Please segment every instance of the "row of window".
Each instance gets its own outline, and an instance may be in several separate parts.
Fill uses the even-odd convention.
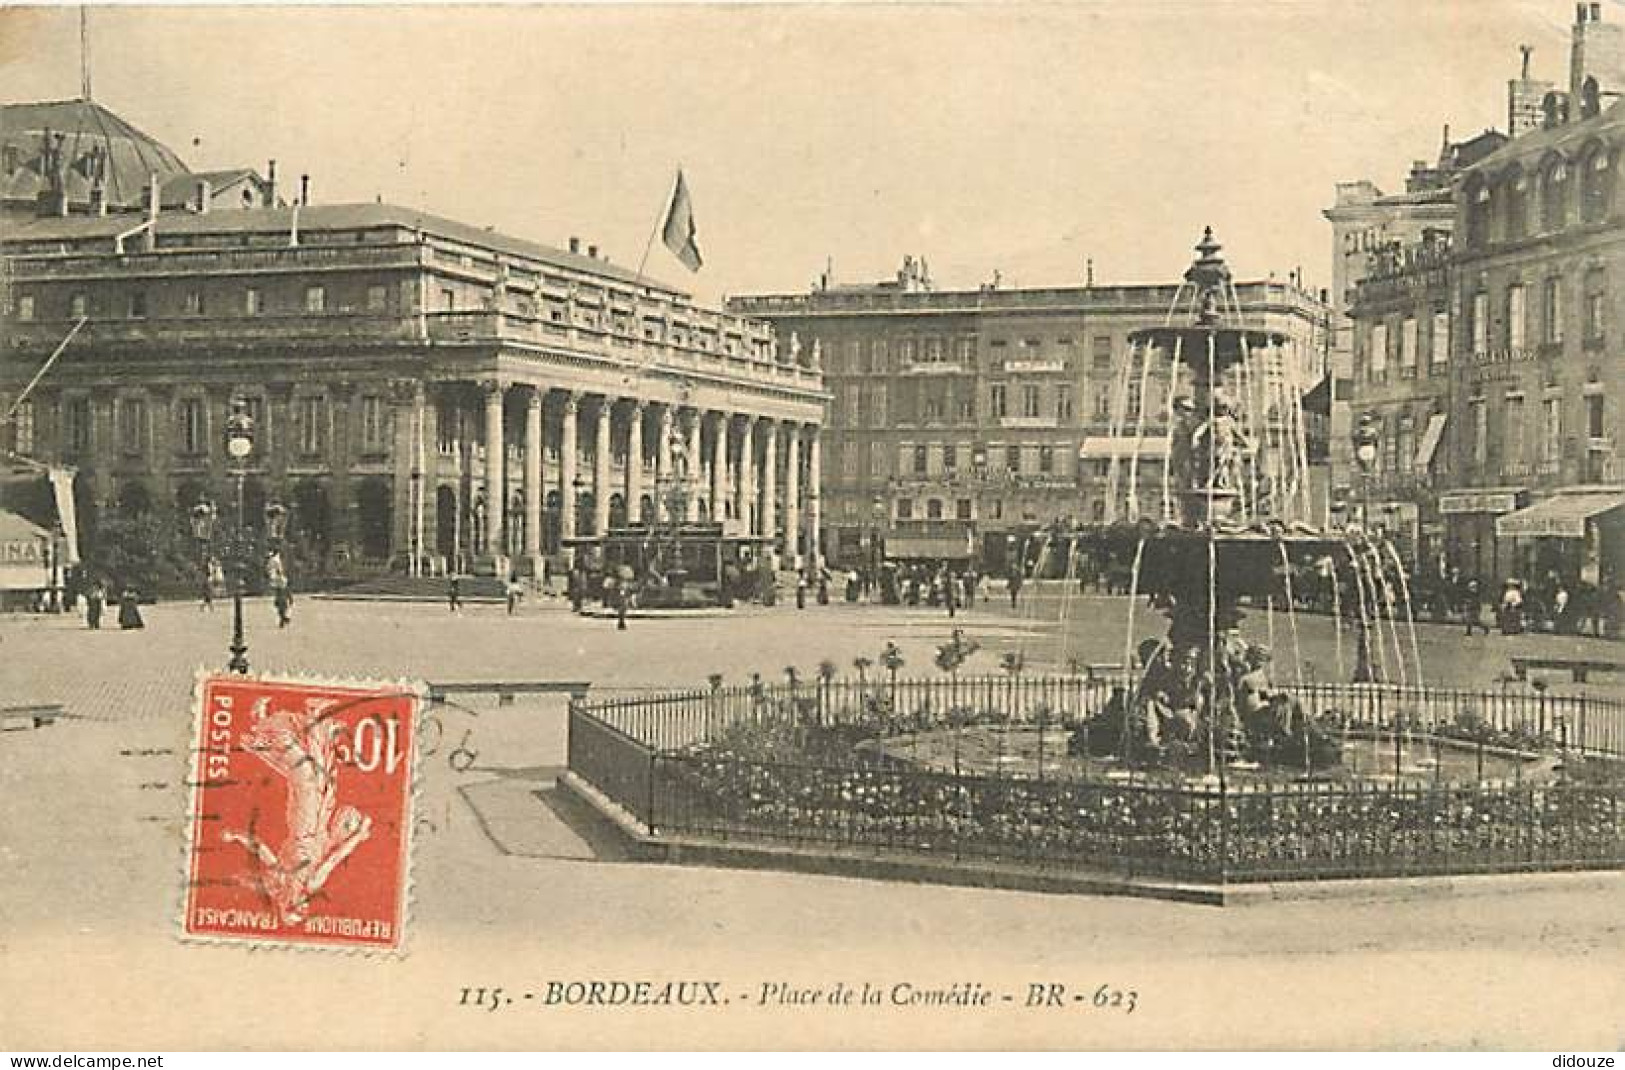
[[[1540,417],[1538,449],[1531,452],[1525,394],[1518,389],[1504,393],[1498,412],[1492,409],[1488,398],[1482,395],[1468,399],[1468,437],[1465,446],[1466,455],[1475,469],[1483,469],[1490,464],[1493,451],[1501,465],[1520,465],[1537,460],[1546,464],[1557,464],[1563,457],[1565,435],[1561,396],[1547,396],[1540,399]],[[1602,393],[1594,392],[1584,396],[1584,432],[1587,439],[1603,439],[1606,435],[1606,399]],[[1492,429],[1492,420],[1499,425]],[[1492,451],[1492,443],[1499,446]]]
[[[1582,223],[1600,222],[1609,218],[1614,194],[1615,158],[1605,145],[1592,145],[1575,160],[1555,156],[1534,174],[1516,165],[1492,183],[1481,176],[1475,176],[1466,187],[1466,243],[1469,249],[1482,249],[1492,240],[1518,241],[1537,233],[1558,231],[1578,219]]]
[[[145,398],[118,398],[111,404],[111,445],[124,455],[145,455],[152,446],[155,418],[163,419],[162,408],[169,408],[175,453],[199,458],[212,452],[212,442],[224,449],[223,433],[230,406],[211,408],[206,398],[180,398],[167,406],[150,406]],[[326,398],[312,395],[293,398],[288,408],[292,447],[301,456],[320,455],[326,448],[330,415],[343,414],[344,406],[330,406]],[[89,397],[64,398],[57,409],[60,432],[59,447],[64,456],[85,456],[98,448],[95,414]],[[357,407],[362,454],[387,453],[391,431],[389,405],[381,395],[362,396]],[[19,406],[13,424],[12,447],[18,454],[31,455],[39,450],[35,403],[28,399]],[[274,429],[265,419],[264,398],[246,397],[243,404],[255,427],[255,452],[262,455],[272,447]]]
[[[923,365],[952,364],[969,369],[975,365],[978,354],[976,337],[907,336],[902,338],[848,339],[823,346],[825,369],[832,374],[887,374],[896,368],[901,369]],[[1033,335],[1016,338],[995,337],[988,340],[989,355],[1001,359],[1030,359],[1052,344],[1063,357],[1076,351],[1079,342],[1073,335],[1058,335],[1048,339]],[[1090,347],[1092,365],[1097,368],[1111,367],[1115,349],[1112,335],[1092,336]]]
[[[846,383],[837,387],[831,420],[834,427],[888,427],[893,421],[904,424],[975,423],[978,418],[977,392],[948,383],[929,381],[900,384],[895,395],[887,383]],[[995,422],[1008,419],[1051,420],[1061,425],[1072,424],[1078,415],[1074,385],[1069,383],[992,383],[987,386],[987,418]],[[1157,421],[1167,390],[1161,379],[1149,383],[1156,403],[1142,413],[1144,386],[1139,378],[1130,377],[1124,391],[1124,422]],[[1091,422],[1102,424],[1112,421],[1113,389],[1104,387],[1092,393]]]
[[[222,293],[195,288],[182,291],[179,315],[188,316],[235,314],[252,317],[275,312],[273,294],[259,287],[247,287],[231,295],[228,304],[222,307]],[[67,312],[70,319],[119,315],[131,319],[145,319],[156,311],[147,291],[136,289],[120,293],[117,307],[110,307],[84,291],[69,294]],[[642,337],[647,341],[659,341],[668,335],[672,344],[732,354],[739,348],[732,335],[719,342],[714,332],[683,326],[647,316],[642,318]],[[572,320],[577,325],[609,330],[618,335],[631,338],[636,331],[631,313],[618,312],[601,314],[591,309],[577,309]],[[490,294],[482,291],[478,297],[449,286],[440,291],[439,311],[448,312],[489,307]],[[307,314],[323,314],[334,308],[327,285],[305,285],[299,310]],[[374,283],[366,287],[362,312],[378,315],[390,312],[390,287]],[[20,322],[33,322],[42,311],[36,294],[22,293],[15,296],[11,314]],[[561,324],[570,322],[564,305],[549,305],[549,321]],[[536,310],[534,301],[521,301],[521,311],[534,316]],[[752,346],[759,356],[765,354],[766,340],[756,340]],[[402,307],[410,303],[410,295],[402,294]],[[402,283],[403,290],[413,284]]]
[[[108,308],[83,291],[69,294],[68,317],[74,319],[112,315],[121,315],[131,319],[145,319],[151,314],[148,291],[136,289],[122,293],[118,309]],[[247,287],[234,297],[230,309],[211,308],[208,293],[200,288],[182,292],[181,311],[183,315],[200,316],[227,311],[249,316],[257,316],[272,311],[267,302],[267,292],[260,288]],[[302,310],[306,314],[323,313],[329,310],[329,292],[325,285],[309,285],[304,288]],[[374,284],[367,287],[364,310],[370,313],[382,313],[389,310],[389,287]],[[19,322],[35,321],[38,310],[36,294],[22,293],[16,295],[12,313]]]
[[[1509,284],[1500,295],[1498,324],[1492,314],[1490,293],[1478,288],[1464,295],[1462,308],[1468,355],[1486,355],[1496,346],[1518,351],[1538,345],[1556,345],[1563,342],[1568,305],[1565,300],[1566,279],[1555,274],[1540,281],[1538,316],[1530,316],[1527,286],[1522,281]],[[1441,308],[1419,323],[1416,317],[1372,322],[1367,331],[1365,368],[1368,379],[1384,379],[1395,365],[1401,377],[1415,376],[1424,351],[1429,367],[1443,367],[1450,359],[1450,314]],[[1581,279],[1580,328],[1584,341],[1592,345],[1604,339],[1607,325],[1607,282],[1605,269],[1593,267]]]
[[[1541,281],[1538,335],[1533,332],[1528,310],[1526,285],[1517,280],[1505,288],[1500,301],[1500,332],[1494,331],[1489,295],[1483,288],[1472,291],[1463,302],[1472,354],[1484,354],[1491,350],[1492,340],[1510,349],[1521,349],[1536,344],[1558,344],[1563,340],[1566,305],[1564,298],[1565,282],[1560,276],[1551,276]],[[1582,339],[1589,344],[1604,339],[1607,326],[1607,278],[1604,268],[1591,268],[1581,279],[1580,324]]]
[[[1553,466],[1562,462],[1565,445],[1565,427],[1562,396],[1549,393],[1530,406],[1523,391],[1514,388],[1503,393],[1500,406],[1492,407],[1488,396],[1469,397],[1464,441],[1460,442],[1461,456],[1475,469],[1486,469],[1493,458],[1501,467],[1534,464]],[[1449,452],[1437,448],[1430,457],[1419,452],[1428,418],[1407,412],[1388,417],[1371,414],[1378,435],[1374,471],[1395,474],[1448,470]],[[1585,395],[1584,428],[1586,438],[1599,439],[1605,436],[1606,401],[1601,392]],[[1538,414],[1538,424],[1530,424],[1531,412]]]
[[[938,521],[950,519],[947,515],[948,503],[938,498],[927,498],[920,510],[912,497],[899,497],[894,502],[895,521],[905,523],[917,520]],[[970,498],[958,498],[953,503],[953,521],[971,521],[976,519],[1003,520],[1006,512],[1004,500],[998,498],[983,501],[981,517],[975,516],[975,503]],[[1139,494],[1137,503],[1126,493],[1119,493],[1119,515],[1142,516],[1161,516],[1160,503],[1156,494]],[[1092,497],[1087,499],[1089,519],[1098,523],[1105,519],[1106,501],[1099,497]],[[858,519],[861,513],[860,505],[857,501],[849,499],[843,503],[843,512],[848,522]]]

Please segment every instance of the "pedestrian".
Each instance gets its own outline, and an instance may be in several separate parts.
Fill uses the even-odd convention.
[[[796,608],[799,610],[804,610],[806,606],[806,597],[808,585],[807,575],[803,569],[797,576],[796,592],[795,596],[796,600]]]
[[[200,593],[199,609],[212,611],[214,607],[212,578],[213,564],[212,559],[203,570]]]
[[[1559,582],[1551,602],[1552,632],[1561,635],[1572,634],[1570,613],[1571,607],[1571,596],[1565,584]]]
[[[1461,612],[1465,628],[1465,635],[1471,637],[1474,633],[1475,628],[1481,629],[1484,635],[1490,634],[1490,624],[1485,618],[1486,604],[1481,591],[1479,580],[1475,577],[1465,580],[1461,602]]]
[[[505,586],[506,606],[507,613],[510,617],[515,614],[522,592],[517,573],[511,573]]]
[[[86,594],[86,615],[87,625],[90,630],[99,630],[106,597],[106,589],[100,580],[93,580]]]
[[[447,592],[449,611],[453,613],[459,612],[461,607],[460,577],[456,573],[452,573],[448,578]]]
[[[1500,606],[1500,627],[1503,635],[1511,635],[1522,634],[1525,629],[1523,582],[1517,579],[1508,579],[1505,583]]]
[[[957,590],[959,582],[956,576],[949,575],[943,585],[943,592],[949,618],[954,618],[956,614]]]
[[[1008,576],[1007,585],[1011,609],[1017,608],[1019,596],[1023,584],[1022,573],[1018,570],[1012,570]]]
[[[120,628],[124,630],[135,630],[144,628],[144,623],[139,609],[137,592],[131,585],[125,585],[121,590],[119,598],[119,612],[118,617]]]
[[[273,586],[273,599],[278,619],[278,629],[286,628],[291,621],[291,608],[292,602],[291,589],[285,579]]]

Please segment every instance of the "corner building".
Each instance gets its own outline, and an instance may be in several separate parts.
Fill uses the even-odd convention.
[[[910,257],[894,279],[867,285],[820,285],[807,293],[733,297],[729,309],[769,321],[793,351],[817,353],[831,398],[822,491],[826,550],[831,559],[852,564],[879,558],[973,559],[1001,571],[1012,538],[1057,521],[1084,524],[1162,513],[1162,474],[1166,459],[1167,358],[1125,372],[1131,332],[1190,314],[1176,285],[1087,286],[1037,289],[934,290],[920,260]],[[1285,334],[1294,342],[1277,374],[1306,394],[1323,376],[1328,311],[1318,296],[1288,281],[1239,282],[1236,296],[1248,325]],[[1108,474],[1114,452],[1134,476],[1120,472],[1115,500],[1110,500]],[[1120,430],[1113,436],[1115,394],[1122,394]],[[1138,431],[1138,449],[1125,441]]]

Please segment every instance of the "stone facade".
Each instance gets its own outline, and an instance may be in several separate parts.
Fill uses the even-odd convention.
[[[223,426],[235,398],[254,416],[258,434],[242,480],[249,522],[274,498],[289,506],[289,543],[315,561],[360,560],[403,567],[534,567],[570,536],[656,516],[673,472],[673,444],[687,457],[691,515],[778,540],[786,556],[817,554],[820,429],[825,401],[819,370],[778,344],[768,324],[694,306],[684,293],[580,251],[555,249],[388,205],[308,205],[146,214],[45,216],[11,225],[0,242],[7,309],[0,345],[0,412],[83,317],[86,322],[22,407],[2,444],[40,460],[75,466],[82,511],[186,510],[202,497],[229,504],[237,471],[224,453]]]
[[[1128,335],[1191,311],[1173,307],[1180,290],[1174,285],[937,291],[910,269],[910,260],[894,284],[816,287],[809,293],[731,298],[731,310],[768,320],[800,353],[818,352],[832,402],[824,440],[823,499],[832,558],[861,561],[883,544],[892,556],[979,557],[989,567],[1000,567],[1010,536],[1056,520],[1090,523],[1127,515],[1161,516],[1168,383],[1166,363],[1124,371],[1131,358]],[[1288,282],[1239,283],[1236,292],[1249,326],[1284,333],[1294,341],[1294,378],[1305,392],[1322,376],[1327,311],[1316,295]],[[1145,436],[1135,474],[1117,479],[1117,500],[1108,502],[1108,461],[1099,448],[1113,425],[1113,406],[1125,383],[1144,403],[1124,415],[1122,426]]]
[[[1625,380],[1618,326],[1625,321],[1619,281],[1625,265],[1625,216],[1614,178],[1625,142],[1625,104],[1603,108],[1598,87],[1625,84],[1612,43],[1618,36],[1593,4],[1577,9],[1571,93],[1546,92],[1540,124],[1457,172],[1450,188],[1450,238],[1438,229],[1411,241],[1390,241],[1369,253],[1353,298],[1353,408],[1379,431],[1377,458],[1370,472],[1352,472],[1356,506],[1368,504],[1412,542],[1424,564],[1454,566],[1485,578],[1561,576],[1599,583],[1625,568],[1625,474],[1618,453],[1619,384]],[[1574,512],[1557,536],[1532,535],[1521,510],[1530,507]]]

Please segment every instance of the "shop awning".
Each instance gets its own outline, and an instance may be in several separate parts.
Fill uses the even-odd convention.
[[[1502,537],[1547,537],[1584,538],[1587,520],[1625,505],[1625,491],[1565,491],[1520,510],[1497,517],[1496,534]]]
[[[1107,459],[1115,457],[1125,460],[1134,457],[1160,460],[1168,454],[1168,443],[1166,435],[1146,436],[1137,439],[1133,436],[1091,436],[1084,439],[1079,450],[1079,458],[1084,459]]]
[[[893,535],[886,540],[885,551],[887,558],[898,560],[963,560],[972,557],[972,547],[966,538],[945,536],[903,536]]]
[[[49,558],[50,535],[45,529],[14,513],[0,510],[0,590],[35,590],[49,586],[50,577],[47,565]]]
[[[1421,437],[1414,463],[1415,471],[1423,474],[1428,471],[1441,440],[1447,417],[1446,413],[1434,413],[1429,416],[1428,423]]]

